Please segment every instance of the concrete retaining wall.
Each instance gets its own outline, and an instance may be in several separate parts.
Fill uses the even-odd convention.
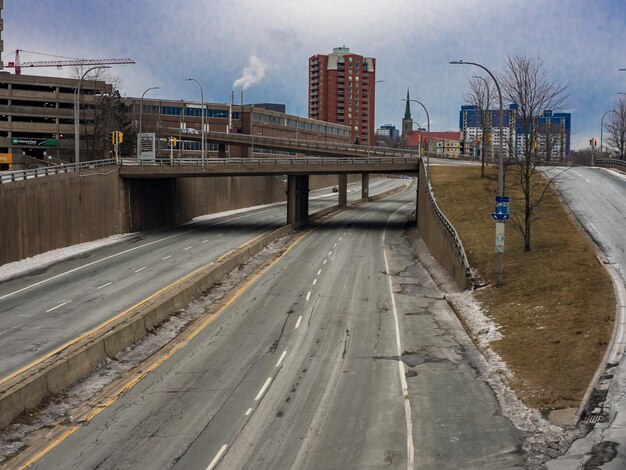
[[[437,206],[431,187],[427,181],[426,170],[422,160],[420,162],[417,209],[416,208],[417,227],[424,241],[432,255],[450,274],[461,289],[468,289],[470,285],[469,265],[461,242],[454,228]]]
[[[292,231],[291,227],[286,226],[269,234],[257,238],[221,258],[216,262],[201,268],[184,277],[169,287],[128,312],[123,316],[77,341],[66,346],[59,352],[41,362],[34,367],[0,384],[0,427],[6,426],[24,410],[37,406],[45,397],[60,391],[88,373],[108,357],[113,358],[121,351],[145,336],[173,313],[200,297],[201,293],[262,249],[272,241]]]
[[[292,231],[291,226],[285,226],[268,234],[260,236],[225,255],[216,261],[185,276],[166,288],[145,300],[119,317],[60,348],[58,352],[43,360],[33,367],[0,384],[0,428],[5,427],[23,411],[36,406],[46,397],[59,392],[87,374],[108,358],[113,358],[121,351],[141,339],[172,314],[201,296],[202,292],[220,280],[227,274],[256,254],[271,242]],[[324,216],[337,210],[336,206],[317,212],[315,218]],[[405,189],[401,187],[376,196],[371,199],[378,199]]]
[[[275,177],[233,177],[126,180],[119,178],[116,168],[108,170],[96,169],[57,175],[0,185],[0,265],[33,256],[47,251],[123,233],[155,229],[175,225],[201,215],[286,200],[286,185]],[[312,176],[310,188],[317,189],[335,184],[335,176]],[[359,175],[352,175],[351,181],[358,181]]]

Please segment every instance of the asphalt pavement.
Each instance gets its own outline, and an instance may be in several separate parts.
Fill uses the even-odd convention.
[[[69,341],[94,328],[195,269],[211,262],[254,237],[285,224],[286,216],[285,204],[281,204],[208,220],[193,222],[171,229],[141,234],[116,244],[94,250],[57,263],[52,266],[0,283],[0,380],[3,380]],[[336,204],[337,194],[327,189],[310,192],[310,214]],[[401,180],[373,179],[370,184],[370,194],[374,195],[401,183]],[[349,201],[361,198],[360,183],[349,185]]]
[[[261,275],[192,340],[90,420],[80,423],[80,427],[34,464],[32,468],[99,469],[125,468],[228,469],[410,468],[429,469],[504,469],[522,466],[521,435],[500,412],[495,395],[478,373],[481,358],[425,269],[413,257],[404,230],[415,203],[415,187],[386,199],[339,214],[304,237]]]
[[[600,168],[571,168],[566,171],[562,168],[543,170],[551,177],[557,176],[554,183],[574,215],[600,248],[611,265],[619,272],[622,280],[626,280],[626,175]],[[586,437],[575,442],[565,455],[547,464],[550,470],[567,470],[583,468],[614,470],[626,468],[626,365],[622,357],[606,399],[605,406],[609,411],[609,421],[605,423],[598,423]]]

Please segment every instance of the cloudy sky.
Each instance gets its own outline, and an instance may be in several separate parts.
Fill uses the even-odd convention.
[[[599,136],[600,118],[626,90],[626,73],[617,70],[626,66],[626,0],[313,0],[4,0],[3,61],[13,60],[14,49],[71,57],[98,58],[131,57],[137,64],[115,66],[111,72],[121,79],[121,94],[138,97],[148,87],[161,86],[149,96],[170,99],[199,100],[198,87],[184,78],[193,76],[203,84],[206,102],[230,102],[231,90],[247,87],[245,102],[284,102],[289,113],[306,116],[308,57],[317,53],[330,53],[334,47],[346,45],[352,52],[377,58],[377,93],[376,125],[391,123],[400,128],[406,89],[429,108],[432,130],[458,129],[458,117],[469,77],[481,71],[469,66],[448,65],[449,60],[476,61],[496,71],[508,55],[514,54],[543,59],[554,79],[568,84],[570,97],[564,110],[572,113],[573,146],[580,146],[592,136]],[[42,67],[24,72],[64,76],[70,72]],[[23,52],[22,60],[48,60],[45,56]],[[426,118],[413,106],[413,118],[424,123]]]

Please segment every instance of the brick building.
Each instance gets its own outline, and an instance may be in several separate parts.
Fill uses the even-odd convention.
[[[375,145],[375,78],[376,59],[351,53],[347,47],[336,47],[330,55],[317,54],[309,58],[309,117],[324,121],[346,125],[351,128],[351,140],[358,143]]]

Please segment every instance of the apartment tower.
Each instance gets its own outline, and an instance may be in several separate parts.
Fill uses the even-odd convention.
[[[327,55],[317,54],[309,58],[309,117],[315,119],[346,125],[351,128],[351,141],[366,145],[375,145],[375,71],[376,59],[351,53],[346,46],[334,48],[331,54]]]

